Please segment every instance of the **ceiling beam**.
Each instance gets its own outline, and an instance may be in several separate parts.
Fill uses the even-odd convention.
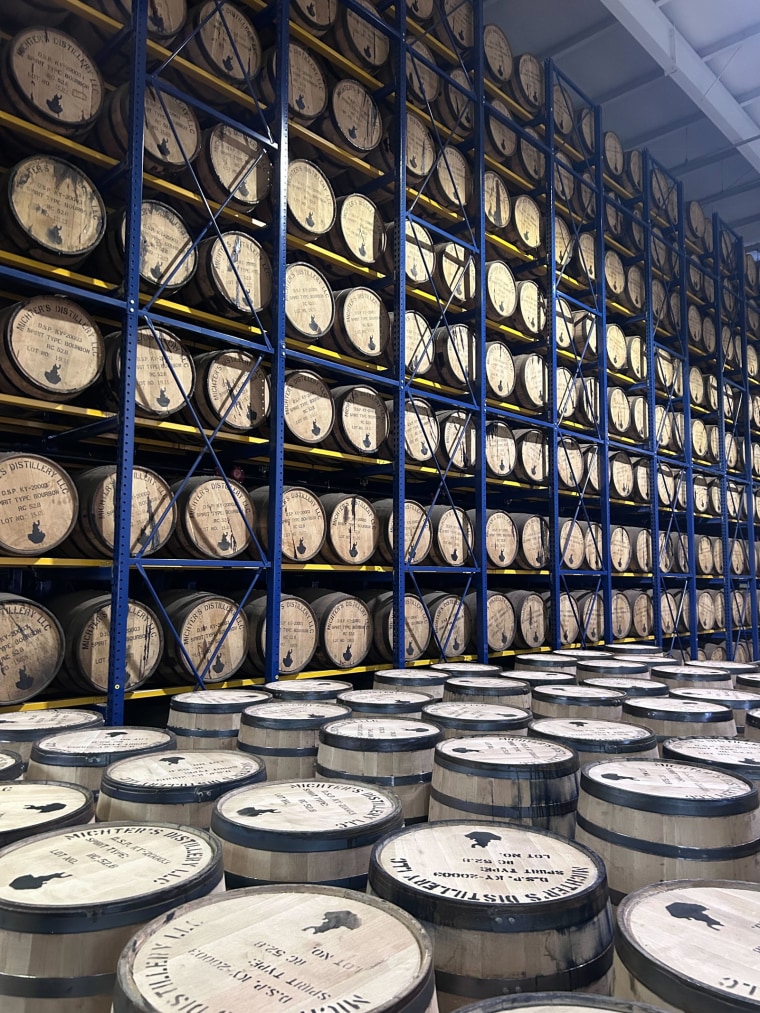
[[[543,59],[550,57],[556,61],[587,45],[591,40],[595,39],[600,35],[616,27],[618,22],[614,16],[610,15],[601,19],[590,26],[570,36],[565,40],[538,55]]]
[[[738,95],[737,98],[738,102],[743,108],[760,97],[760,86],[756,87]]]
[[[698,52],[699,57],[703,60],[711,59],[741,45],[748,40],[760,35],[760,23],[755,23],[742,30],[735,32],[730,35],[716,41],[708,46],[701,49]]]
[[[760,182],[756,178],[746,182],[725,188],[719,191],[699,197],[700,203],[709,204],[719,203],[732,198],[756,190],[760,196]]]
[[[669,122],[661,127],[650,130],[635,136],[627,142],[627,147],[644,147],[652,142],[671,135],[681,130],[697,124],[705,119],[704,115],[700,113],[693,113],[678,120]]]
[[[656,82],[663,80],[664,76],[661,68],[658,67],[655,71],[651,71],[625,83],[607,92],[594,96],[596,102],[600,105],[606,105],[620,98],[628,97],[634,92],[642,89]]]
[[[760,221],[760,212],[755,214],[746,216],[742,218],[725,222],[728,226],[736,231],[737,230]]]
[[[651,57],[653,57],[724,135],[731,145],[739,146],[743,157],[760,173],[760,140],[748,140],[757,136],[758,125],[741,106],[664,13],[649,0],[601,0],[605,7],[615,16]]]
[[[737,150],[732,146],[722,147],[724,148],[715,149],[698,158],[687,160],[674,166],[669,167],[669,172],[676,176],[683,176],[702,169],[711,165],[738,154]]]

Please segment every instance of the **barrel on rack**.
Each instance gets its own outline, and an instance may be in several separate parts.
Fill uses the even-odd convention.
[[[279,643],[280,659],[278,671],[280,675],[298,673],[308,666],[314,655],[318,644],[316,619],[310,605],[302,599],[292,595],[282,594],[280,598],[279,619]],[[267,593],[253,593],[244,608],[249,627],[247,663],[256,674],[263,674],[266,667],[266,617]]]
[[[36,696],[44,690],[56,676],[63,661],[66,636],[54,613],[47,608],[30,599],[8,592],[0,593],[0,705],[17,705]],[[0,715],[0,740],[4,740],[3,726],[12,725],[16,715]]]
[[[431,634],[431,623],[422,601],[416,594],[406,593],[404,597],[404,657],[407,663],[414,662],[423,656],[427,650]],[[393,607],[393,592],[388,591],[366,593],[361,596],[370,608],[373,628],[373,650],[383,661],[390,662],[394,656]]]
[[[261,45],[258,34],[250,18],[239,7],[216,9],[213,0],[207,0],[192,9],[184,34],[186,38],[181,50],[182,57],[209,75],[229,86],[243,90],[251,88],[249,82],[258,76],[262,63]],[[199,78],[186,72],[179,76],[184,89],[206,100],[208,93],[207,78]]]
[[[359,598],[350,594],[317,588],[307,588],[296,591],[297,595],[307,601],[311,606],[318,624],[319,636],[316,660],[328,668],[350,669],[362,664],[372,646],[373,628],[369,607]]]
[[[197,265],[197,252],[185,221],[171,206],[158,201],[145,199],[141,206],[142,223],[139,268],[140,288],[146,291],[173,294],[191,280]],[[125,275],[126,211],[113,211],[108,220],[108,227],[102,256],[98,257],[98,267],[107,278],[121,283]]]
[[[231,678],[244,662],[248,643],[248,628],[244,613],[238,604],[229,598],[205,592],[192,592],[178,590],[163,593],[160,598],[167,617],[161,617],[164,634],[165,650],[160,670],[172,682],[186,683],[195,679],[196,674],[206,683],[219,682]]]
[[[332,329],[322,340],[322,346],[336,350],[364,361],[385,363],[389,357],[391,337],[391,318],[379,295],[372,289],[365,287],[355,287],[335,292],[335,317]]]
[[[437,566],[461,566],[466,564],[472,553],[474,534],[468,515],[462,508],[442,505],[436,505],[430,509],[429,516],[433,534],[430,549],[430,558]]]
[[[109,1008],[119,955],[133,933],[159,914],[175,909],[181,904],[224,888],[221,846],[208,832],[170,824],[115,822],[58,829],[3,848],[0,876],[5,884],[0,945],[7,954],[4,960],[3,1003],[5,1009],[26,1013],[68,1009],[92,1013]]]
[[[513,607],[505,592],[493,590],[488,590],[486,596],[486,640],[489,651],[496,652],[507,651],[513,643],[515,634],[515,619]],[[472,592],[465,597],[465,602],[469,607],[473,616],[477,615],[478,601],[477,592]],[[477,650],[477,627],[474,623],[472,634],[472,641],[473,649]]]
[[[0,314],[0,331],[2,335],[0,388],[4,393],[21,394],[48,401],[65,402],[77,396],[98,380],[105,360],[103,338],[97,324],[81,306],[64,297],[38,295],[12,305]]]
[[[174,530],[177,554],[199,558],[231,559],[239,556],[248,549],[254,524],[253,506],[246,490],[232,479],[192,476],[171,486],[177,513],[177,524]]]
[[[38,455],[12,452],[0,455],[0,498],[4,511],[0,534],[0,552],[20,556],[43,556],[61,544],[73,530],[76,521],[79,499],[76,487],[70,475],[54,461]]]
[[[218,314],[261,326],[260,316],[271,302],[273,286],[271,263],[261,245],[247,233],[237,230],[229,230],[204,239],[197,246],[197,269],[183,296],[188,303]]]
[[[162,328],[151,325],[137,329],[137,353],[135,372],[135,407],[139,414],[151,417],[165,418],[183,409],[193,394],[195,385],[195,366],[192,358],[180,340],[172,333]],[[117,410],[119,406],[118,394],[120,382],[122,349],[124,338],[122,332],[113,332],[105,336],[105,359],[103,380],[99,387],[107,407]]]
[[[315,445],[324,441],[330,434],[333,428],[335,419],[335,407],[328,387],[317,374],[307,370],[295,370],[287,373],[285,379],[284,402],[284,419],[286,428],[294,440],[309,445]]]
[[[349,708],[332,700],[316,700],[274,699],[269,702],[246,708],[241,717],[237,748],[261,760],[266,765],[268,781],[284,779],[312,779],[315,774],[319,729],[327,722],[349,717],[351,713]]]
[[[542,429],[534,428],[530,429],[514,429],[515,445],[515,454],[514,473],[516,478],[529,483],[541,485],[547,483],[549,472],[549,440],[547,432]]]
[[[178,749],[210,751],[235,749],[237,742],[242,710],[271,701],[270,694],[257,690],[211,690],[206,690],[172,695],[166,729],[176,736]]]
[[[546,564],[549,552],[549,528],[547,519],[538,515],[517,513],[512,513],[511,518],[518,535],[516,558],[519,565],[531,569],[542,569]]]
[[[402,803],[404,819],[407,824],[427,819],[434,746],[442,737],[437,726],[421,721],[364,717],[360,716],[329,722],[320,729],[316,773],[319,780],[345,780],[390,789],[398,795]]]
[[[435,648],[442,657],[449,659],[461,655],[470,641],[473,628],[473,615],[467,602],[457,594],[444,591],[436,591],[423,594],[423,600],[430,617]]]
[[[407,499],[404,505],[404,554],[407,562],[421,563],[428,557],[432,540],[432,529],[428,514],[424,508],[415,501]],[[394,564],[394,531],[393,500],[388,498],[373,501],[374,510],[379,522],[379,531],[377,547],[377,556],[384,564]]]
[[[103,774],[97,808],[98,823],[113,820],[135,821],[144,820],[158,820],[203,829],[209,829],[215,800],[231,791],[266,779],[265,763],[236,750],[176,752],[143,755],[117,760]]]
[[[207,353],[196,357],[194,361],[196,380],[194,393],[196,408],[202,424],[214,430],[221,424],[223,428],[239,433],[252,432],[268,419],[270,410],[270,377],[254,356],[245,350],[231,348]],[[185,418],[195,421],[186,409]]]
[[[473,1000],[536,989],[574,989],[605,994],[609,991],[613,948],[613,923],[607,897],[606,875],[600,859],[587,849],[539,828],[473,818],[430,824],[392,833],[375,847],[370,864],[369,884],[371,891],[420,919],[433,938],[439,1006],[447,1012]],[[537,884],[530,880],[538,852],[547,882]],[[489,868],[501,868],[503,889],[494,892]],[[564,945],[569,933],[574,942],[571,948]],[[552,888],[563,883],[560,897]]]
[[[375,552],[378,538],[378,521],[371,503],[364,497],[342,493],[325,493],[320,498],[326,517],[326,537],[321,550],[322,557],[329,563],[341,565],[362,565],[368,561]]]
[[[473,472],[477,462],[477,434],[473,416],[467,411],[460,409],[452,409],[437,413],[440,437],[435,459],[442,468],[450,471]]]
[[[226,123],[220,122],[203,131],[200,150],[193,167],[205,194],[209,199],[246,214],[260,214],[256,207],[268,197],[271,190],[273,173],[271,161],[266,149],[252,136]]]
[[[525,590],[508,592],[507,595],[514,609],[516,624],[515,641],[518,646],[528,648],[540,647],[545,641],[547,632],[545,612],[543,599],[535,592]]]
[[[48,603],[65,633],[66,648],[59,680],[70,692],[107,694],[109,686],[109,662],[111,622],[111,595],[80,591],[57,597]],[[127,602],[125,645],[125,669],[119,682],[124,691],[131,692],[149,680],[159,665],[163,652],[163,635],[160,623],[154,611],[143,603],[131,598]]]
[[[611,900],[618,903],[623,897],[654,882],[690,878],[750,879],[760,851],[760,820],[757,787],[745,778],[693,764],[656,760],[602,760],[585,766],[581,772],[576,839],[601,855],[608,871]]]
[[[326,531],[326,519],[324,510],[318,496],[306,488],[285,485],[280,492],[282,514],[281,548],[283,557],[290,562],[307,562],[315,557],[322,548]],[[254,533],[264,553],[269,553],[269,524],[268,517],[270,489],[266,486],[250,490],[249,494],[254,512]]]
[[[571,749],[552,743],[506,735],[497,737],[468,737],[464,746],[459,739],[449,739],[439,743],[435,748],[429,815],[430,822],[455,819],[477,819],[488,822],[503,820],[540,827],[572,838],[575,823],[578,760]]]

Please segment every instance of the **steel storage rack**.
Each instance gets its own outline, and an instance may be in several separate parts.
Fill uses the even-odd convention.
[[[70,138],[17,111],[0,111],[0,127],[15,144],[85,169],[105,202],[106,240],[91,259],[69,267],[1,243],[0,272],[9,304],[41,292],[71,300],[90,314],[105,335],[106,380],[71,403],[3,390],[5,450],[14,441],[71,471],[80,496],[77,528],[53,555],[2,558],[3,591],[57,607],[70,637],[86,596],[110,599],[103,678],[87,692],[79,676],[52,689],[68,703],[106,700],[108,721],[122,722],[125,700],[204,685],[238,685],[291,674],[359,673],[447,659],[487,661],[532,648],[646,638],[693,653],[717,639],[719,623],[699,629],[699,594],[723,589],[715,573],[701,571],[696,542],[720,543],[727,650],[757,653],[751,388],[745,319],[758,297],[744,295],[744,253],[734,236],[729,266],[717,221],[714,259],[688,242],[681,186],[644,153],[638,184],[617,171],[613,139],[593,104],[551,62],[512,56],[506,38],[484,24],[482,5],[445,0],[428,11],[352,0],[321,5],[270,3],[207,0],[172,32],[139,2],[131,20],[119,4],[59,0],[108,84],[104,109],[90,134]],[[153,615],[164,687],[127,681],[135,663],[131,629],[137,607]],[[690,310],[711,304],[718,341],[712,352],[692,340]],[[691,367],[719,372],[715,406],[693,402]],[[91,496],[107,470],[114,512],[109,545]],[[715,425],[715,460],[701,457],[693,437],[696,423]],[[715,486],[716,516],[692,507],[703,483]],[[689,291],[692,270],[713,279],[712,300]],[[721,314],[732,336],[728,364],[721,334]],[[733,487],[746,505],[729,514]]]

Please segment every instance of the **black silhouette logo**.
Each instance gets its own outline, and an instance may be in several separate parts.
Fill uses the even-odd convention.
[[[295,101],[296,106],[301,112],[305,108],[305,104],[304,99],[302,94],[299,94]]]
[[[49,110],[56,115],[60,115],[63,111],[63,108],[61,104],[61,96],[58,94],[54,94],[53,99],[46,99],[46,104]]]
[[[480,751],[476,749],[471,749],[464,747],[456,747],[451,750],[451,752],[459,754],[477,753]]]
[[[636,778],[618,774],[614,772],[609,773],[601,775],[602,779],[610,781],[636,781]]]
[[[454,652],[458,652],[461,646],[459,640],[458,642],[458,637],[455,636],[455,638],[452,644],[452,648]]]
[[[500,562],[504,563],[506,559],[503,549],[502,549],[499,554],[498,558]]]
[[[407,646],[407,656],[411,657],[414,653],[414,649],[413,642],[411,641],[410,640]]]
[[[572,720],[568,722],[571,726],[582,728],[587,726],[587,722],[580,720]]]
[[[316,12],[315,9],[315,4],[312,2],[307,5],[306,9],[310,16],[314,17]]]
[[[245,181],[242,181],[238,187],[238,193],[243,197],[249,197],[250,192]]]
[[[254,818],[266,814],[279,814],[280,811],[275,809],[261,809],[254,807],[246,807],[237,811],[238,815]]]
[[[304,222],[311,228],[314,226],[314,221],[313,212],[310,210]]]
[[[355,140],[357,136],[357,130],[356,126],[351,126],[348,131],[348,135],[351,139]]]
[[[314,315],[312,313],[309,324],[309,328],[314,332],[318,332],[320,329],[319,325],[316,320]]]
[[[28,874],[20,876],[13,880],[9,885],[12,890],[38,890],[50,880],[66,878],[71,878],[71,874],[61,873],[57,873],[39,876]]]
[[[49,228],[46,233],[49,242],[54,245],[61,246],[63,242],[61,234],[61,225],[54,225]]]
[[[34,679],[26,671],[25,666],[21,666],[18,671],[18,678],[16,682],[16,687],[20,690],[26,690],[31,688],[34,684]]]
[[[500,836],[489,832],[481,831],[474,831],[465,835],[465,839],[472,840],[471,848],[486,848],[489,843],[502,840]]]
[[[225,668],[225,664],[220,655],[217,655],[216,659],[213,665],[211,666],[214,673],[218,674],[222,672]]]
[[[56,385],[61,382],[58,364],[54,364],[49,371],[45,371],[44,375],[48,382],[54,385]]]
[[[158,261],[154,266],[150,268],[149,273],[154,279],[158,281],[162,277],[163,273],[163,269],[161,264]]]
[[[230,73],[232,72],[233,62],[232,55],[228,54],[222,61],[224,68]]]
[[[167,396],[165,388],[161,387],[159,391],[159,395],[157,396],[156,400],[159,406],[165,408],[169,406],[171,402],[169,397]]]
[[[283,668],[288,668],[292,666],[293,662],[292,652],[292,648],[289,648],[287,653],[283,659],[281,663]]]
[[[226,530],[222,536],[220,540],[217,544],[220,551],[224,552],[228,552],[232,548],[232,544],[229,539]]]
[[[324,912],[322,924],[318,926],[308,926],[303,929],[304,932],[311,930],[316,934],[325,933],[340,928],[346,928],[353,930],[361,926],[361,921],[358,915],[351,911],[345,910],[329,912]]]
[[[156,0],[149,0],[149,21],[161,32],[163,32],[165,28],[164,20],[157,8]]]
[[[371,59],[373,55],[372,51],[369,45],[369,44],[365,46],[363,51],[365,56],[369,59]]]
[[[296,548],[297,553],[303,555],[306,551],[306,547],[302,535]]]
[[[367,433],[364,438],[362,442],[363,446],[366,448],[370,448],[371,446],[371,439],[369,434]]]
[[[116,738],[128,736],[129,733],[126,731],[113,730],[105,732],[105,736],[109,738]]]
[[[368,343],[368,348],[372,351],[376,350],[377,346],[373,335],[370,335]],[[360,254],[364,252],[363,250],[360,250]]]
[[[55,802],[42,805],[28,805],[24,806],[24,810],[32,810],[44,814],[55,812],[66,808],[65,803],[56,803]]]
[[[171,756],[169,757],[163,757],[159,759],[159,762],[169,765],[176,765],[183,761],[185,758],[181,756]]]
[[[321,428],[318,424],[316,418],[313,422],[312,430],[312,434],[317,437],[321,432]]]
[[[163,137],[161,141],[157,146],[158,151],[164,158],[168,158],[170,153],[169,143],[168,138]]]
[[[352,658],[351,644],[348,644],[346,649],[343,653],[342,657],[346,662],[350,662]]]
[[[722,923],[708,914],[705,906],[693,903],[677,902],[666,905],[666,909],[672,917],[682,919],[699,921],[704,923],[711,929],[718,931],[720,927],[724,927]]]
[[[349,554],[352,558],[356,558],[358,555],[357,543],[353,542],[349,550]]]

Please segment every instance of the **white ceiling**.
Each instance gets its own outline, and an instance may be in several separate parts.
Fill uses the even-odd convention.
[[[554,59],[558,66],[589,98],[603,106],[603,128],[617,131],[626,147],[644,147],[683,182],[686,200],[697,199],[743,236],[747,249],[760,249],[760,3],[756,0],[531,0],[483,0],[485,22],[495,21],[506,31],[515,54],[527,51]]]

